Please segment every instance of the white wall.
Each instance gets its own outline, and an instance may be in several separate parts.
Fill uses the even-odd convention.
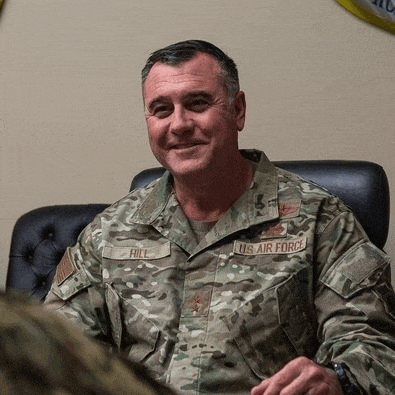
[[[101,0],[8,0],[0,24],[0,285],[4,284],[12,226],[18,217],[27,211],[45,205],[75,203],[112,202],[125,194],[135,173],[156,163],[148,147],[142,110],[140,86],[140,70],[151,51],[176,41],[192,38],[211,40],[231,55],[239,65],[241,84],[247,95],[248,121],[241,137],[241,147],[260,147],[273,160],[300,159],[360,159],[378,162],[386,168],[394,197],[395,164],[393,158],[395,144],[394,121],[394,71],[395,36],[362,22],[340,7],[334,0],[285,2],[273,0],[182,1],[178,0],[117,0],[112,2]],[[392,222],[386,251],[395,257],[395,230]]]

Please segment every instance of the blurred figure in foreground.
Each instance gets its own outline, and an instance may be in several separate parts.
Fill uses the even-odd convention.
[[[92,340],[85,337],[79,330],[72,327],[43,308],[40,304],[30,300],[25,300],[18,296],[0,295],[0,391],[1,395],[102,395],[174,395],[173,392],[151,379],[146,370],[121,357],[113,355],[99,344]]]

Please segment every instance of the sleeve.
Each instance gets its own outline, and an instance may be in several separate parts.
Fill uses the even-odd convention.
[[[50,290],[44,302],[49,309],[53,310],[80,328],[88,335],[112,344],[111,333],[108,327],[108,315],[105,301],[103,281],[102,282],[101,239],[100,216],[90,223],[84,230],[78,238],[76,245],[68,247],[62,259],[58,265]]]
[[[390,263],[388,257],[369,241],[361,226],[350,211],[339,202],[335,205],[327,205],[323,207],[321,222],[318,226],[316,256],[318,282],[315,297],[315,302],[318,320],[318,336],[321,344],[315,357],[316,362],[325,366],[330,366],[332,362],[345,364],[351,376],[367,394],[395,394],[395,296],[390,281]]]

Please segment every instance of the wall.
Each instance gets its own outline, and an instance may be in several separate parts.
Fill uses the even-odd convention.
[[[140,86],[140,69],[151,51],[173,42],[189,38],[199,38],[214,42],[230,54],[239,65],[242,86],[247,96],[248,118],[245,130],[241,134],[241,146],[263,148],[271,159],[361,159],[379,162],[387,171],[394,197],[395,164],[393,154],[395,146],[394,119],[394,80],[393,75],[395,37],[363,22],[348,13],[333,0],[286,2],[271,0],[184,1],[178,0],[119,0],[112,2],[101,0],[8,0],[0,24],[0,229],[0,288],[4,284],[12,226],[20,215],[39,206],[70,203],[113,202],[125,194],[135,172],[157,164],[148,147],[142,110]],[[395,230],[392,222],[386,251],[395,257]]]

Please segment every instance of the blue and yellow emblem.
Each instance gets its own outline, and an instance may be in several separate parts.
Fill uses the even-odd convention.
[[[395,0],[336,0],[338,3],[356,16],[391,33],[395,33]]]

